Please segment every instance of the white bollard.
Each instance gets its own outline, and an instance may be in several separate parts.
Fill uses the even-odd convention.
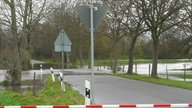
[[[59,78],[61,82],[61,91],[62,89],[65,93],[65,88],[64,81],[63,74],[64,73],[60,72]]]
[[[52,81],[55,82],[54,71],[53,73],[53,68],[52,67],[50,68],[52,77]]]
[[[91,103],[90,96],[91,98],[90,91],[90,81],[86,80],[85,81],[85,105],[90,105]]]

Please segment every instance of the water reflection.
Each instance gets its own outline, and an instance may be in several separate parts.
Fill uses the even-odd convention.
[[[7,90],[16,92],[24,94],[28,92],[37,92],[43,89],[44,85],[44,80],[46,79],[47,75],[45,74],[44,73],[42,79],[40,79],[41,77],[39,76],[41,76],[38,71],[40,70],[35,70],[39,73],[35,75],[35,80],[34,77],[34,71],[30,70],[32,71],[23,71],[22,74],[21,78],[22,82],[22,84],[21,85],[13,86],[8,85],[6,86],[1,86],[0,84],[0,90]],[[1,82],[5,79],[5,75],[2,75],[0,76]]]

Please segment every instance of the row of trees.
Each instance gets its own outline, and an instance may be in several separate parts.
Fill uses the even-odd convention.
[[[40,21],[47,12],[48,11],[47,4],[48,4],[47,0],[34,0],[36,1],[30,0],[2,0],[4,1],[0,1],[1,5],[0,9],[1,13],[1,28],[2,34],[1,36],[3,44],[1,45],[5,46],[1,49],[1,64],[4,68],[8,69],[8,72],[11,77],[12,81],[11,84],[16,85],[20,84],[21,80],[21,70],[22,72],[24,66],[29,63],[30,57],[30,50],[31,38],[31,34],[34,29],[34,28]],[[39,5],[34,5],[37,4]]]
[[[1,10],[0,23],[0,33],[1,47],[0,51],[1,55],[0,59],[1,67],[8,69],[10,74],[12,77],[12,84],[19,84],[22,70],[31,58],[51,58],[54,60],[60,60],[60,55],[54,52],[54,42],[60,29],[64,29],[72,42],[72,50],[70,54],[70,60],[75,63],[78,59],[83,67],[83,59],[89,59],[90,51],[90,37],[88,32],[73,8],[77,5],[86,5],[92,3],[106,5],[109,7],[108,13],[97,32],[95,32],[95,58],[100,59],[114,59],[113,66],[113,72],[116,72],[117,68],[117,62],[118,56],[124,56],[129,59],[129,68],[127,73],[132,73],[133,67],[133,59],[135,55],[143,57],[147,56],[148,58],[152,58],[153,63],[152,74],[153,78],[157,76],[157,62],[159,55],[163,58],[176,56],[177,57],[186,56],[186,52],[190,51],[192,32],[192,4],[190,0],[150,0],[146,1],[140,0],[102,0],[98,1],[90,0],[56,0],[5,0],[0,2],[1,3],[0,12]]]
[[[124,37],[127,35],[130,39],[131,44],[129,48],[129,66],[128,73],[132,73],[133,59],[133,52],[135,44],[136,41],[139,36],[147,35],[151,37],[152,41],[153,50],[152,57],[152,76],[156,77],[157,75],[157,63],[161,41],[167,35],[172,36],[176,35],[177,36],[184,36],[186,34],[182,34],[184,28],[179,25],[185,25],[186,27],[186,24],[191,26],[189,22],[191,22],[191,1],[186,0],[182,0],[178,1],[172,0],[167,1],[159,0],[154,1],[154,0],[145,1],[141,0],[130,0],[126,1],[122,0],[117,1],[107,0],[103,1],[108,4],[109,7],[111,7],[110,15],[112,14],[111,18],[118,24],[111,23],[115,25],[114,27],[112,24],[112,28],[111,31],[115,31],[117,36],[114,36],[114,38],[118,37],[121,38],[123,33],[124,34],[126,35],[122,37]],[[178,34],[175,34],[175,30],[179,30]],[[173,31],[171,35],[170,33],[171,29]],[[190,31],[186,32],[191,34],[191,31],[189,32]],[[116,33],[119,32],[119,29],[121,33]],[[117,40],[119,39],[114,39]]]

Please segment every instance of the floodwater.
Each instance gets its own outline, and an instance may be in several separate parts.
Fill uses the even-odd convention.
[[[36,84],[35,86],[30,84],[31,85],[22,85],[18,87],[4,87],[0,86],[0,90],[3,89],[12,90],[16,90],[18,93],[18,91],[22,93],[26,93],[26,92],[34,90],[34,86],[35,88],[35,90],[38,91],[42,89],[43,88],[44,80],[46,77],[46,76],[50,74],[51,72],[49,68],[50,67],[45,67],[48,69],[45,69],[45,68],[41,70],[39,66],[36,66],[36,70],[32,70],[24,71],[22,73],[21,80],[24,81],[33,82],[34,80],[34,72],[35,74]],[[167,71],[169,74],[174,73],[184,73],[184,70],[181,69],[188,68],[192,68],[192,63],[190,62],[181,62],[179,63],[159,63],[158,66],[158,74],[166,74]],[[138,64],[133,66],[133,72],[138,74],[142,74],[149,75],[152,69],[152,65],[150,64]],[[76,73],[76,75],[79,71],[79,74],[85,73],[89,73],[90,71],[91,70],[87,68],[84,68],[80,69],[69,69],[65,70],[65,73],[67,73],[67,72],[71,74],[74,73],[72,74]],[[104,67],[95,67],[95,73],[100,72],[105,73],[111,73],[112,71],[106,67],[102,66]],[[5,79],[6,70],[0,70],[0,82],[4,81]],[[128,65],[124,65],[126,66],[121,66],[121,70],[118,72],[122,73],[126,73],[128,69]],[[53,70],[57,73],[61,71],[62,70],[57,69]],[[187,71],[187,74],[192,74],[192,71]]]
[[[48,76],[45,73],[41,74],[43,71],[41,70],[31,70],[27,71],[23,71],[21,77],[22,82],[25,82],[22,85],[18,86],[9,86],[3,87],[5,86],[0,86],[0,90],[8,90],[17,92],[22,93],[32,92],[34,93],[39,91],[43,89],[44,83],[44,79]],[[0,70],[0,82],[4,81],[6,78],[5,79],[6,75],[5,77],[6,73],[6,70]],[[35,78],[34,76],[35,74]]]
[[[157,70],[158,74],[166,74],[166,72],[171,73],[169,74],[174,73],[174,74],[177,73],[182,73],[185,71],[181,69],[185,69],[185,68],[187,69],[192,68],[192,63],[190,62],[183,62],[181,63],[160,63],[158,64],[158,68]],[[150,73],[152,69],[152,64],[136,64],[138,65],[134,65],[133,68],[133,72],[139,74],[146,74],[146,75]],[[124,66],[124,72],[127,72],[128,70],[128,65]],[[192,73],[192,71],[187,71],[187,73]],[[123,66],[121,66],[121,69],[123,69]]]
[[[5,79],[5,75],[4,77],[6,70],[0,70],[0,82],[4,81]]]

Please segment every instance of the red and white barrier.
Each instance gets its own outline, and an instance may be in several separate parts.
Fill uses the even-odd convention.
[[[128,104],[112,105],[71,105],[55,106],[0,106],[0,108],[192,108],[192,103],[188,104]]]

